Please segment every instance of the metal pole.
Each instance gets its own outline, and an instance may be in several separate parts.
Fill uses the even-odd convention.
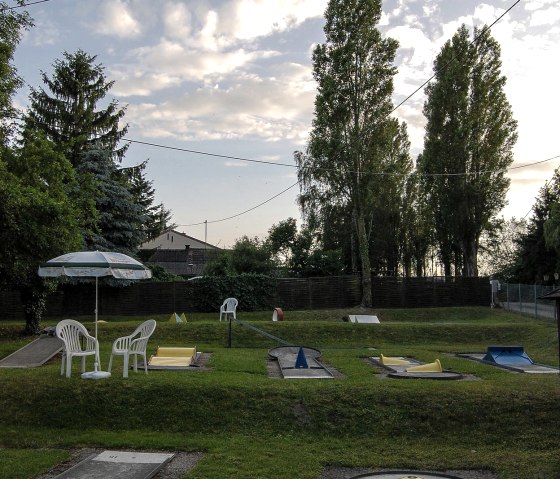
[[[539,317],[538,316],[537,296],[537,286],[538,285],[534,284],[534,294],[535,312],[535,318]]]
[[[519,282],[518,286],[518,290],[519,294],[518,298],[519,302],[519,308],[520,312],[522,312],[522,308],[521,295],[521,285]]]
[[[207,257],[207,251],[206,253],[207,247],[207,224],[208,224],[207,220],[204,221],[205,227],[205,235],[204,244],[205,242],[204,249],[204,263],[206,267]]]
[[[95,280],[95,312],[94,310],[95,316],[95,337],[97,340],[98,336],[98,278],[96,275]]]
[[[228,334],[228,348],[231,348],[232,340],[232,322],[231,317],[229,313],[227,313],[228,321],[229,319]]]
[[[555,306],[557,322],[558,344],[558,354],[559,376],[560,374],[560,299],[555,299],[555,303],[556,307]]]

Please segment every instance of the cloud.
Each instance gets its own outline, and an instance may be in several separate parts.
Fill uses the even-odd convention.
[[[100,18],[96,21],[95,28],[96,32],[104,35],[115,36],[121,38],[129,38],[136,37],[142,33],[142,29],[141,25],[134,17],[132,10],[128,4],[121,0],[110,0],[102,3],[99,9],[99,14]]]
[[[121,67],[113,67],[108,72],[108,76],[116,81],[111,92],[118,97],[142,96],[146,97],[156,92],[180,85],[183,81],[180,77],[166,73],[146,72],[139,70],[131,70],[126,66]]]
[[[171,136],[185,140],[207,140],[252,138],[267,141],[276,141],[287,139],[299,144],[306,142],[311,120],[315,95],[311,80],[306,75],[307,69],[298,65],[289,64],[284,66],[282,76],[261,78],[254,75],[241,74],[231,79],[225,87],[217,85],[202,87],[192,91],[187,91],[170,101],[154,104],[129,105],[127,116],[132,126],[137,125],[146,136],[167,137]]]
[[[132,95],[137,89],[136,82],[142,83],[143,94],[147,95],[154,91],[186,81],[195,82],[202,82],[207,85],[212,85],[236,71],[242,70],[245,66],[251,62],[275,56],[277,52],[269,51],[249,51],[241,49],[211,52],[200,52],[186,47],[180,43],[164,39],[155,45],[137,48],[129,53],[128,63],[121,65],[118,69],[119,76],[118,81],[129,86],[120,86],[123,96],[128,90]]]
[[[45,16],[41,13],[35,16],[34,20],[35,24],[35,28],[23,32],[23,41],[36,46],[53,45],[57,43],[60,39],[60,33],[53,21]]]
[[[532,0],[534,1],[529,1],[524,3],[524,8],[527,10],[532,11],[537,10],[549,5],[553,5],[557,4],[557,0]]]
[[[531,15],[530,26],[557,25],[560,19],[560,7],[557,5],[546,9],[536,11]]]
[[[239,0],[234,2],[228,2],[223,10],[223,32],[241,40],[249,40],[292,29],[300,25],[308,19],[322,17],[327,6],[327,0],[279,0],[272,2],[268,0]]]
[[[184,44],[206,51],[215,51],[237,45],[249,44],[260,38],[283,32],[298,27],[307,20],[314,18],[322,17],[327,5],[327,0],[277,0],[273,2],[266,0],[234,0],[220,3],[209,9],[205,4],[186,5],[175,2],[168,2],[163,9],[163,19],[166,35]]]

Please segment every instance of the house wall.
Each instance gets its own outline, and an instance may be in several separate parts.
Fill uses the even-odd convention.
[[[141,249],[154,249],[158,248],[163,249],[184,249],[187,245],[192,249],[215,249],[215,247],[176,231],[172,230],[166,232],[154,239],[141,245]]]

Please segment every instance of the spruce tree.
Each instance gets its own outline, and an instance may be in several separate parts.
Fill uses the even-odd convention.
[[[85,232],[86,249],[93,250],[116,251],[131,255],[135,254],[139,245],[145,240],[144,233],[144,225],[146,220],[141,207],[129,190],[126,182],[111,158],[110,152],[100,149],[93,149],[83,153],[77,171],[81,189],[88,190],[95,200],[95,208],[96,216],[90,222]]]
[[[127,185],[130,192],[135,199],[137,205],[141,207],[145,220],[143,232],[146,241],[154,239],[166,230],[172,227],[171,218],[171,212],[165,208],[163,204],[155,204],[155,191],[152,181],[147,180],[145,173],[148,161],[147,160],[134,167],[122,168],[119,171]]]
[[[52,78],[42,71],[42,79],[47,89],[32,89],[30,96],[31,106],[27,117],[30,126],[44,131],[49,139],[59,145],[62,153],[69,159],[73,166],[77,167],[84,151],[94,148],[109,151],[115,161],[121,161],[129,145],[121,146],[117,145],[127,132],[127,125],[120,127],[119,122],[125,114],[125,108],[121,108],[117,100],[111,100],[106,108],[98,108],[98,103],[104,99],[115,82],[106,80],[103,66],[95,63],[97,57],[90,55],[81,49],[72,54],[65,52],[62,60],[54,61]]]

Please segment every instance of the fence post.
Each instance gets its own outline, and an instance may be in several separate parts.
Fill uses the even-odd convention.
[[[534,298],[535,308],[534,306],[535,312],[535,318],[539,317],[538,316],[538,312],[537,297],[537,286],[538,285],[534,284]]]

